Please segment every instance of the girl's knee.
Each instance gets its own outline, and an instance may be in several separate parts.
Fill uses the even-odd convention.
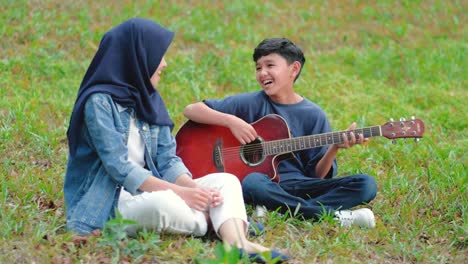
[[[219,187],[224,186],[222,185],[233,186],[240,185],[240,181],[239,180],[235,175],[228,173],[215,173],[204,176],[207,178],[202,182],[205,182],[201,185],[211,185],[214,187],[218,186]]]
[[[228,173],[222,173],[221,175],[223,179],[223,183],[224,182],[228,184],[231,184],[240,185],[240,182],[238,177],[232,174]]]

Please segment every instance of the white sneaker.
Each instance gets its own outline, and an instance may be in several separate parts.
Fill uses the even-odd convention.
[[[336,212],[335,213],[336,218],[341,222],[341,226],[345,227],[349,227],[352,225],[356,225],[361,227],[370,228],[374,228],[375,226],[375,218],[373,213],[370,209],[366,208],[360,208],[362,209],[352,210],[340,210]]]
[[[256,205],[255,211],[254,214],[256,217],[261,218],[265,216],[268,212],[268,209],[267,211],[266,207],[260,205]]]

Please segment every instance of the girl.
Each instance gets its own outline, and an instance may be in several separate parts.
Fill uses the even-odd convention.
[[[164,56],[175,34],[154,22],[146,19],[135,18],[122,23],[105,34],[81,84],[72,114],[67,134],[69,142],[69,156],[64,185],[67,221],[67,228],[79,235],[87,235],[103,228],[106,221],[115,216],[113,211],[117,208],[124,218],[136,221],[139,227],[157,231],[202,236],[206,233],[210,223],[218,236],[226,243],[236,247],[258,261],[264,261],[259,253],[269,252],[272,257],[284,261],[290,257],[250,241],[245,237],[248,224],[240,183],[235,176],[225,173],[216,173],[194,180],[180,158],[175,155],[176,145],[171,132],[173,125],[160,95],[156,89],[162,72],[167,66]]]

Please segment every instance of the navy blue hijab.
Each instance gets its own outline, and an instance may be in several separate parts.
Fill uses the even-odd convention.
[[[139,18],[132,18],[113,28],[104,35],[97,51],[82,81],[70,120],[70,125],[67,132],[70,154],[75,154],[82,124],[84,106],[88,97],[95,92],[110,94],[114,101],[121,105],[135,109],[137,116],[150,124],[175,126],[170,118],[161,96],[151,83],[150,79],[160,63],[174,36],[173,32],[150,20]]]

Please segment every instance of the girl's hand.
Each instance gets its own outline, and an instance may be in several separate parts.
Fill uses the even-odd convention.
[[[181,190],[177,193],[187,204],[191,208],[200,211],[207,211],[211,208],[216,207],[223,203],[224,199],[220,192],[215,189],[196,186],[197,187],[181,187]]]
[[[200,211],[205,211],[210,206],[212,197],[211,193],[206,190],[203,189],[198,187],[181,187],[177,193],[187,204],[190,208]]]
[[[205,188],[210,192],[211,196],[211,202],[210,207],[213,208],[214,208],[220,205],[224,202],[224,198],[221,193],[217,190],[212,188]]]

